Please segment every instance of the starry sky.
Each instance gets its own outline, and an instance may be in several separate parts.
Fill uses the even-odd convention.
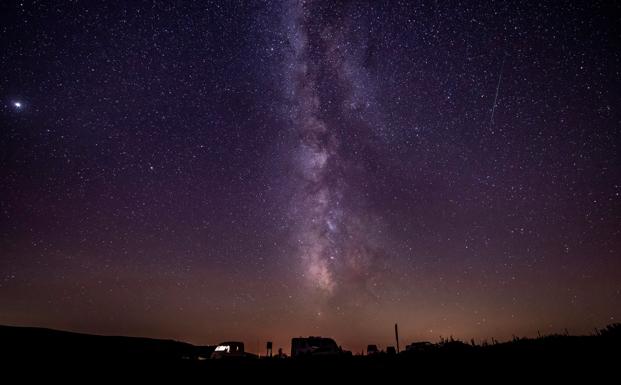
[[[451,336],[479,341],[558,332],[587,333],[621,319],[621,5],[612,1],[534,2],[281,1],[2,2],[0,21],[0,324],[50,327],[91,333],[173,338],[201,345],[241,339],[251,351],[262,351],[266,340],[288,351],[291,336],[329,335],[345,348],[359,351],[368,344],[393,345],[393,324],[399,322],[402,344]]]

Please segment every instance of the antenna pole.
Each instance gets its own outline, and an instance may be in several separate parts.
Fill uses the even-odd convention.
[[[400,352],[399,345],[399,340],[398,329],[398,325],[399,324],[395,323],[395,336],[396,340],[397,352],[398,353]]]

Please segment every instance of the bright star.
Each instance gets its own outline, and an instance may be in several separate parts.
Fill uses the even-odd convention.
[[[20,102],[13,102],[14,107],[18,109],[21,109],[22,107],[22,103]]]

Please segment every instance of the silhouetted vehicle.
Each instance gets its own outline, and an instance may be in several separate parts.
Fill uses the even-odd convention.
[[[367,346],[367,355],[372,355],[377,354],[380,352],[377,346],[378,345],[371,344]]]
[[[244,350],[244,346],[243,342],[230,341],[232,342],[223,342],[218,345],[215,349],[211,355],[211,359],[234,358],[241,358],[247,356]]]
[[[428,342],[414,342],[409,345],[406,346],[406,352],[424,352],[428,351],[433,350],[435,346],[432,343]]]
[[[389,355],[395,355],[397,354],[396,350],[394,346],[388,346],[386,349],[386,353]]]
[[[332,338],[316,337],[311,336],[304,338],[305,337],[292,338],[291,357],[310,356],[337,356],[343,353],[340,348]]]

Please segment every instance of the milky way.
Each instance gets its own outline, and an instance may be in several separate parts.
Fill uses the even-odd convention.
[[[352,178],[365,172],[363,164],[348,152],[357,146],[370,144],[364,142],[373,134],[369,125],[363,121],[369,100],[358,93],[369,92],[360,76],[359,50],[364,54],[364,40],[357,46],[352,45],[358,25],[353,22],[347,13],[328,21],[312,16],[323,12],[321,4],[310,2],[294,2],[288,5],[285,28],[290,46],[290,56],[286,62],[287,78],[290,83],[291,118],[297,144],[292,152],[298,185],[292,198],[291,211],[295,223],[293,236],[298,248],[309,284],[328,297],[336,293],[344,280],[350,282],[353,276],[364,283],[373,279],[378,272],[373,260],[378,257],[371,248],[370,235],[365,222],[367,215],[361,210],[361,202],[351,202],[361,195],[348,182]]]

